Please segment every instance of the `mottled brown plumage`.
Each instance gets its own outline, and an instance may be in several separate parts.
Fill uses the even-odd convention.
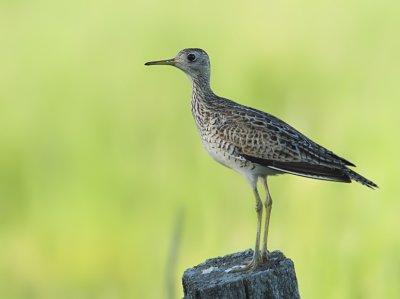
[[[309,177],[336,181],[349,182],[353,179],[369,187],[377,187],[374,183],[351,171],[347,166],[355,165],[314,142],[281,120],[271,115],[255,109],[241,105],[210,93],[204,97],[200,92],[194,92],[192,100],[192,111],[204,143],[210,143],[221,150],[226,151],[229,156],[235,156],[237,160],[265,166],[280,172],[286,172]],[[196,81],[194,90],[198,89]]]

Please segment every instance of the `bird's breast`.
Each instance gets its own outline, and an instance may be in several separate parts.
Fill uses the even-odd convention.
[[[222,140],[215,139],[210,136],[206,136],[202,135],[202,142],[204,147],[210,156],[216,161],[225,166],[229,168],[236,169],[246,167],[246,162],[243,158],[236,154],[234,146]]]

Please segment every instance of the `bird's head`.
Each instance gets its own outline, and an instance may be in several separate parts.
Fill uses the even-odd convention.
[[[186,73],[192,80],[197,80],[202,79],[208,81],[210,76],[210,63],[208,55],[204,50],[197,48],[188,48],[180,51],[174,58],[165,60],[153,61],[145,63],[145,65],[171,65],[176,67],[180,69]]]

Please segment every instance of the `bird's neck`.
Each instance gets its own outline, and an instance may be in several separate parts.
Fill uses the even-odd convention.
[[[211,106],[212,106],[213,100],[215,96],[210,87],[209,80],[204,80],[200,79],[192,78],[192,95],[191,106],[192,114],[195,120],[197,126],[199,130],[202,130],[206,121],[206,116],[207,116]]]
[[[197,77],[193,78],[191,78],[192,80],[192,100],[197,101],[205,101],[210,98],[210,96],[214,95],[213,91],[211,89],[210,85],[209,78]]]

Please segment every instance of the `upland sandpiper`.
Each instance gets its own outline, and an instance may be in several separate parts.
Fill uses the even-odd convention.
[[[377,188],[376,184],[348,168],[355,165],[314,142],[286,123],[276,117],[253,108],[244,106],[225,98],[215,95],[210,86],[210,63],[208,55],[204,50],[196,48],[189,48],[180,51],[174,58],[165,60],[148,62],[145,65],[169,65],[177,67],[187,74],[192,82],[192,92],[191,109],[203,144],[208,153],[218,162],[236,171],[244,176],[250,184],[256,200],[257,228],[254,253],[252,261],[240,269],[245,270],[253,270],[268,257],[267,243],[269,222],[271,212],[272,202],[267,182],[267,176],[287,173],[310,178],[324,180],[349,183],[353,180],[372,188]],[[266,194],[264,205],[266,211],[264,223],[264,233],[261,251],[259,248],[262,222],[263,204],[257,189],[257,183],[260,178],[265,188]]]

